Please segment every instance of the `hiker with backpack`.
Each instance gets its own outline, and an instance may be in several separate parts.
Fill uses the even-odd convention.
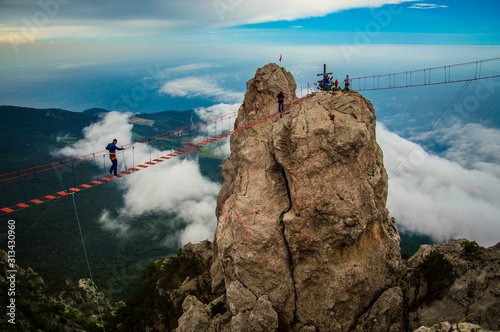
[[[109,156],[112,163],[112,165],[108,173],[109,173],[110,176],[117,176],[117,161],[116,150],[124,150],[124,148],[119,148],[117,145],[116,147],[117,139],[114,139],[112,143],[110,143],[106,146],[106,150],[110,151],[109,152]]]

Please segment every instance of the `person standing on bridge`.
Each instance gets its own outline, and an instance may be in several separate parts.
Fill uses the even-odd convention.
[[[347,75],[345,81],[344,79],[345,86],[344,90],[347,91],[349,91],[349,87],[350,83],[349,75]]]
[[[108,173],[109,173],[110,176],[117,176],[117,161],[116,150],[124,150],[124,148],[119,148],[117,145],[116,147],[117,139],[113,139],[113,142],[108,144],[106,148],[109,152],[109,156],[112,163],[112,165]]]
[[[284,100],[284,96],[282,91],[279,91],[281,92],[277,95],[278,101],[278,110],[280,114],[280,119],[282,116],[282,114],[284,110],[283,105]]]

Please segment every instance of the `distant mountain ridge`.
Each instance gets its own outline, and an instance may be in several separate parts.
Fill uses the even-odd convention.
[[[98,115],[106,114],[112,111],[100,108],[92,108],[90,109],[85,110],[81,113],[87,114],[96,115]]]
[[[75,141],[83,137],[82,133],[82,129],[98,120],[98,116],[90,114],[73,112],[55,108],[43,109],[38,109],[25,107],[9,106],[0,106],[0,148],[3,159],[8,161],[0,164],[0,171],[5,172],[26,167],[31,167],[35,163],[43,163],[53,159],[50,155],[50,148],[62,147],[66,142],[58,142],[58,137],[62,137],[67,136]]]

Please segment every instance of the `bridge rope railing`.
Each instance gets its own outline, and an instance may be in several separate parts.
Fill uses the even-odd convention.
[[[54,201],[60,198],[112,181],[116,178],[121,178],[165,161],[208,145],[242,130],[252,127],[280,114],[279,112],[261,111],[269,106],[276,103],[276,97],[247,109],[241,109],[218,117],[163,133],[124,145],[126,150],[122,152],[125,168],[117,177],[106,176],[106,157],[110,155],[105,150],[91,153],[25,169],[0,175],[0,183],[19,179],[21,191],[24,198],[24,203],[15,204],[8,207],[0,208],[0,216],[18,211],[50,201]],[[48,171],[71,166],[73,181],[73,186],[69,184],[67,177],[63,176],[66,189],[58,191],[53,194],[35,198],[35,191],[36,176]],[[159,156],[158,142],[175,136],[179,137],[183,134],[196,130],[198,133],[203,128],[207,129],[205,141],[198,141],[200,136],[196,135],[196,143],[192,140],[190,145],[183,147],[185,145],[178,143],[178,148],[160,152],[165,156]],[[77,186],[75,178],[75,165],[87,161],[93,161],[96,174],[95,180]],[[260,118],[243,126],[231,130],[230,119],[240,114],[245,115],[250,112],[260,110],[262,114]],[[151,147],[156,142],[157,146],[157,157],[153,159],[150,148],[150,160],[139,164],[135,164],[134,151],[140,148]],[[29,200],[20,178],[32,176],[33,192],[33,198]],[[312,95],[309,94],[301,98],[293,98],[291,104],[285,107],[284,113]],[[125,151],[132,152],[132,167],[127,168],[125,161]],[[285,93],[285,97],[294,97],[294,91],[304,88],[307,84]],[[98,164],[102,158],[104,176],[99,176]],[[225,131],[223,123],[217,132],[217,123],[226,121],[230,123]],[[215,125],[213,135],[209,131],[211,125]]]
[[[474,61],[457,64],[414,70],[390,73],[389,74],[375,75],[361,77],[351,78],[351,88],[361,91],[367,91],[393,89],[424,86],[462,82],[500,77],[500,57]]]

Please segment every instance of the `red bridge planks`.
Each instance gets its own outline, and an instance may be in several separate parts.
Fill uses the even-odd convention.
[[[153,161],[159,162],[163,162],[164,160],[157,159],[153,159]]]
[[[181,149],[180,151],[186,152],[190,152],[190,150],[188,149]]]
[[[83,184],[79,186],[82,186],[80,187],[87,188],[92,188],[92,186],[87,184]]]
[[[136,167],[147,168],[149,167],[144,165],[139,165]]]
[[[15,205],[22,208],[28,208],[29,206],[29,205],[22,203],[20,203],[18,204]]]
[[[11,209],[6,207],[7,208],[4,208],[0,209],[0,211],[2,211],[6,213],[10,213],[15,211]]]
[[[56,193],[62,196],[66,196],[71,195],[69,193],[62,191]]]
[[[170,159],[170,157],[164,156],[161,157],[161,158],[166,160]]]
[[[91,181],[91,183],[98,185],[103,183],[104,182],[93,180],[95,181]]]
[[[140,169],[136,168],[129,168],[129,170],[136,171],[140,171]]]
[[[128,175],[129,174],[131,174],[131,172],[127,171],[121,171],[120,173]]]
[[[155,163],[151,162],[145,162],[145,164],[151,165],[155,165]]]
[[[51,195],[47,195],[43,197],[50,200],[54,200],[58,198],[56,197]]]
[[[81,189],[75,188],[69,188],[70,191],[77,192],[81,191]]]
[[[45,202],[38,199],[34,199],[29,201],[36,204],[41,204]]]
[[[102,178],[100,179],[102,180],[107,181],[111,181],[114,179],[110,178],[104,177]]]

